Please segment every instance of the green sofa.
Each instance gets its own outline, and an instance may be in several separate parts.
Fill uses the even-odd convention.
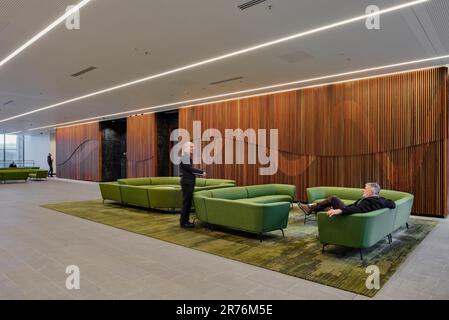
[[[287,227],[289,212],[297,188],[293,185],[271,184],[266,185],[260,185],[201,191],[194,193],[194,200],[196,211],[196,219],[211,225],[216,225],[259,234],[261,242],[263,233],[279,230],[284,234],[283,229]]]
[[[28,170],[18,169],[10,169],[6,170],[1,170],[0,173],[0,179],[4,184],[8,181],[15,181],[22,180],[26,182],[27,181],[29,176],[29,172]]]
[[[45,179],[47,179],[48,175],[48,171],[43,169],[29,169],[29,178],[33,180],[37,180],[39,181]]]
[[[399,228],[404,225],[408,226],[408,222],[413,204],[414,196],[408,193],[390,190],[381,190],[380,195],[386,198],[394,201],[396,205],[396,209],[382,209],[366,213],[355,214],[347,216],[335,216],[330,219],[324,211],[317,214],[319,238],[323,246],[323,252],[326,245],[330,244],[350,247],[360,249],[360,255],[363,260],[363,253],[362,249],[371,247],[386,236],[391,244],[392,238],[391,234]],[[318,202],[334,195],[342,199],[345,204],[349,204],[354,203],[357,199],[362,198],[362,189],[354,188],[330,187],[315,187],[307,189],[308,202]]]
[[[26,182],[28,178],[36,180],[46,179],[49,171],[41,169],[37,167],[31,168],[0,168],[0,179],[4,184],[7,181],[15,181],[22,180]]]
[[[108,200],[119,202],[125,205],[129,204],[146,208],[163,209],[169,209],[174,210],[182,207],[182,193],[180,183],[180,177],[149,177],[147,178],[137,178],[121,179],[116,182],[110,182],[100,183],[100,190],[102,195],[103,201]],[[213,179],[208,179],[196,178],[195,192],[197,191],[231,187],[235,186],[235,181],[231,180]]]

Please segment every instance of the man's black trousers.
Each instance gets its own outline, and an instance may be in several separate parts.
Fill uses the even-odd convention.
[[[182,192],[183,202],[180,219],[180,223],[183,224],[189,222],[190,211],[192,206],[192,202],[194,189],[195,185],[193,184],[181,184]]]

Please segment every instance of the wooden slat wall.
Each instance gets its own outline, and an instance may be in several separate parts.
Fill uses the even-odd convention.
[[[143,177],[156,176],[157,168],[157,150],[156,119],[155,114],[147,114],[145,115],[135,116],[127,118],[127,177]]]
[[[56,170],[58,177],[63,178],[79,180],[96,181],[101,181],[100,158],[100,150],[101,144],[99,123],[92,123],[63,128],[56,129]]]
[[[191,131],[193,120],[201,120],[203,131],[209,128],[218,128],[224,136],[224,128],[279,129],[279,172],[272,176],[259,176],[259,165],[212,165],[204,167],[210,177],[236,179],[239,185],[247,185],[273,182],[295,184],[297,188],[297,198],[306,200],[306,187],[325,185],[336,186],[360,187],[369,181],[378,181],[383,188],[409,192],[415,195],[413,213],[421,215],[446,216],[448,211],[447,172],[448,144],[447,103],[447,68],[436,68],[420,71],[306,89],[282,93],[210,104],[181,109],[179,115],[180,127]]]

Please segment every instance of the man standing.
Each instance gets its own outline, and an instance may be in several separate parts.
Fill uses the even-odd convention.
[[[47,157],[47,161],[49,168],[48,176],[53,177],[53,159],[51,153],[49,153]]]
[[[307,215],[313,212],[318,212],[326,210],[329,217],[337,215],[349,215],[357,213],[365,213],[384,208],[394,209],[396,205],[392,200],[386,199],[380,196],[379,195],[381,189],[378,183],[366,183],[363,192],[362,198],[357,200],[355,203],[347,206],[337,196],[332,196],[327,199],[317,203],[309,204],[304,204],[298,203],[298,207]]]
[[[180,223],[181,228],[193,228],[194,224],[189,221],[190,211],[191,210],[193,194],[197,175],[205,177],[206,173],[199,169],[192,167],[192,159],[194,151],[195,146],[193,142],[187,142],[183,147],[182,153],[182,157],[180,165],[181,187],[182,189],[183,203],[181,212]]]

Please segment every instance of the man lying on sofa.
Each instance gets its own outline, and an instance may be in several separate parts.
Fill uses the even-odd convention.
[[[298,203],[298,206],[307,216],[313,212],[327,211],[327,215],[331,217],[335,215],[349,215],[357,213],[364,213],[373,211],[384,208],[394,209],[396,205],[393,200],[386,199],[380,196],[379,195],[381,189],[378,183],[366,183],[365,187],[363,190],[363,197],[359,199],[353,204],[346,206],[337,196],[332,196],[327,199],[317,203],[307,204]]]

